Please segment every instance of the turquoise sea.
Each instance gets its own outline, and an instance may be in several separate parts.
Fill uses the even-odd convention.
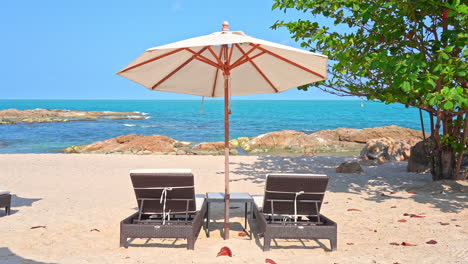
[[[166,135],[179,140],[195,142],[212,141],[220,141],[224,139],[223,100],[210,100],[204,102],[202,110],[202,101],[136,100],[0,100],[0,110],[11,108],[24,109],[32,109],[36,108],[55,109],[110,111],[136,111],[146,113],[149,118],[145,120],[106,120],[53,123],[44,123],[0,125],[0,153],[52,153],[69,146],[89,143],[131,133],[147,135],[156,134]],[[268,132],[288,129],[310,133],[321,130],[341,127],[356,128],[364,128],[389,125],[393,124],[404,127],[421,130],[418,110],[414,108],[406,108],[400,104],[386,105],[382,103],[356,100],[304,101],[276,101],[233,100],[231,104],[231,138],[246,136],[250,137]]]

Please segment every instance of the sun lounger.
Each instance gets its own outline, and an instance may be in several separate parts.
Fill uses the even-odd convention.
[[[138,211],[122,221],[120,227],[120,246],[128,247],[128,238],[182,238],[187,239],[187,249],[194,249],[194,245],[206,215],[206,203],[203,196],[195,196],[194,181],[194,177],[191,170],[172,169],[160,170],[134,170],[130,171],[130,175],[137,201],[138,207]]]
[[[11,195],[9,191],[1,190],[0,191],[0,208],[5,208],[5,212],[7,216],[8,215],[10,214],[11,202]]]
[[[329,178],[325,175],[309,174],[269,174],[267,176],[264,196],[253,196],[255,202],[254,207],[254,217],[264,237],[264,242],[263,251],[269,251],[271,240],[276,238],[293,239],[329,239],[332,251],[336,250],[337,246],[337,224],[328,218],[320,214],[320,210]]]

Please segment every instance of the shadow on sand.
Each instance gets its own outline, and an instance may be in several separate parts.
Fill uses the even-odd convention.
[[[55,264],[57,263],[46,262],[42,262],[29,259],[19,256],[12,252],[9,248],[1,247],[0,248],[0,263],[11,264],[21,263],[21,264],[25,263],[32,264]]]
[[[265,180],[266,174],[275,172],[288,173],[310,173],[325,174],[330,176],[330,182],[328,188],[328,192],[357,194],[366,193],[370,196],[364,199],[374,201],[379,203],[387,200],[412,199],[418,203],[429,204],[443,212],[451,212],[455,213],[460,211],[466,209],[467,197],[466,193],[460,192],[448,192],[421,190],[407,198],[400,197],[395,195],[387,195],[391,192],[406,192],[408,189],[429,184],[433,182],[430,174],[426,173],[410,173],[406,172],[407,162],[391,162],[376,166],[362,166],[365,172],[361,174],[350,174],[336,173],[335,169],[341,163],[345,161],[356,160],[356,156],[259,156],[257,161],[251,164],[240,162],[235,162],[231,163],[235,169],[231,172],[239,175],[237,179],[230,181],[248,181],[255,184],[264,184]]]
[[[33,203],[37,202],[38,201],[43,199],[41,198],[24,198],[20,197],[15,194],[12,194],[11,203],[11,208],[10,215],[12,215],[18,212],[19,210],[16,209],[19,207],[25,207],[25,206],[29,207],[33,205]],[[3,210],[0,214],[1,216],[5,216],[5,214]]]

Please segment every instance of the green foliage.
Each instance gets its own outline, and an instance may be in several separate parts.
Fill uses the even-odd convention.
[[[397,102],[423,108],[441,109],[445,111],[454,111],[468,108],[468,89],[461,87],[468,73],[467,59],[468,55],[468,6],[457,0],[445,3],[441,1],[413,0],[391,1],[379,0],[364,1],[356,0],[274,0],[273,9],[279,9],[285,12],[289,9],[296,9],[304,12],[307,20],[286,21],[277,21],[271,28],[286,27],[291,33],[293,39],[299,42],[302,47],[325,54],[331,59],[331,78],[324,82],[310,85],[343,95],[353,94],[392,103]],[[314,15],[321,15],[332,20],[337,27],[328,27],[313,21]],[[304,86],[299,88],[306,91],[309,86]]]
[[[424,109],[436,117],[436,125],[433,134],[436,145],[440,150],[443,146],[451,148],[455,153],[466,150],[467,142],[462,132],[468,111],[468,68],[467,64],[468,52],[468,7],[465,1],[454,0],[306,0],[275,0],[272,8],[286,12],[290,9],[295,9],[304,13],[304,18],[296,21],[277,21],[271,28],[276,29],[283,27],[289,30],[293,39],[300,43],[301,47],[327,55],[330,60],[330,79],[298,88],[305,91],[310,87],[317,87],[333,94],[362,96],[372,100],[379,100],[386,103],[399,103]],[[321,25],[313,20],[318,16],[322,16],[333,22],[334,26]]]

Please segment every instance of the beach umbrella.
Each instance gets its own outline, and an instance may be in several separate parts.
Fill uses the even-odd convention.
[[[224,237],[226,240],[229,235],[229,112],[229,96],[272,93],[279,93],[299,86],[327,79],[327,57],[323,55],[263,40],[251,37],[240,31],[230,31],[228,22],[223,22],[222,31],[169,44],[148,49],[126,67],[116,74],[138,83],[151,90],[195,95],[206,97],[224,97],[225,135],[224,145],[225,159],[225,204]]]

